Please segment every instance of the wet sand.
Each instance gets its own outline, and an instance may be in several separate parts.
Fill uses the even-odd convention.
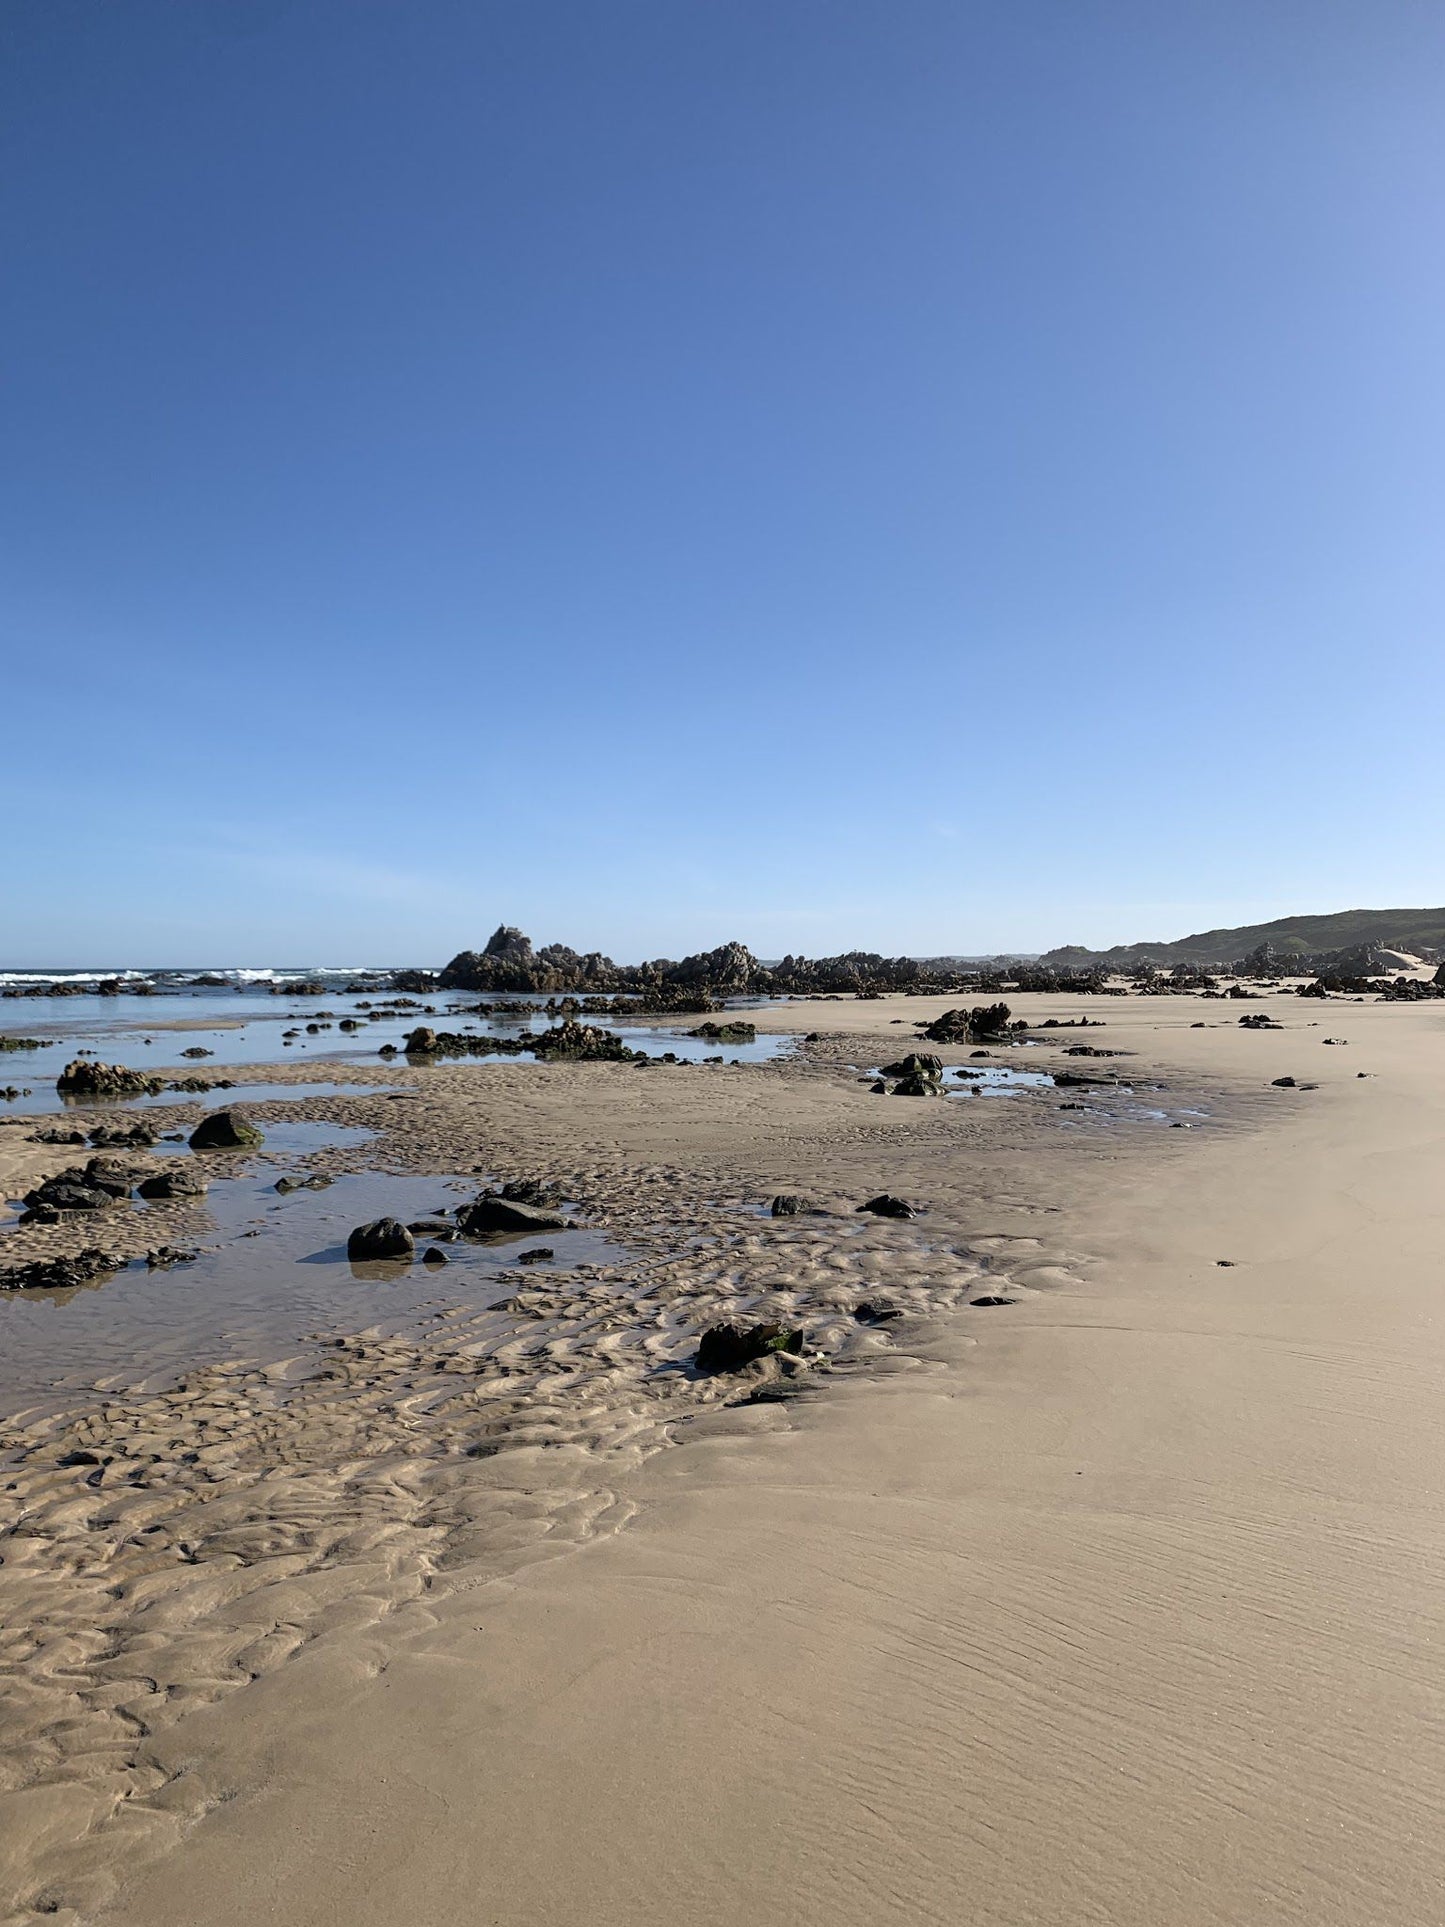
[[[1062,1067],[1068,1042],[1134,1050],[1129,1075],[1168,1086],[1109,1120],[1059,1109],[1085,1091],[937,1102],[875,1098],[849,1069],[906,1049],[936,1000],[783,1006],[768,1024],[824,1033],[798,1062],[746,1067],[485,1066],[428,1073],[416,1101],[324,1099],[306,1112],[382,1128],[390,1168],[554,1177],[632,1252],[630,1265],[560,1281],[521,1280],[505,1334],[438,1305],[401,1328],[270,1361],[209,1362],[175,1385],[110,1390],[78,1415],[34,1419],[9,1490],[0,1597],[14,1671],[5,1703],[13,1792],[0,1798],[4,1872],[21,1917],[141,1923],[544,1921],[1419,1922],[1440,1918],[1439,1386],[1441,1006],[1329,1006],[1272,997],[1286,1032],[1241,1032],[1238,1007],[1192,999],[1011,999],[1023,1015],[1105,1019],[1027,1060]],[[733,1312],[801,1320],[823,1361],[784,1382],[697,1381],[679,1369],[700,1323]],[[860,1219],[851,1206],[884,1187],[929,1206],[915,1222]],[[805,1191],[819,1215],[771,1222],[755,1209],[773,1190]],[[905,1314],[885,1327],[856,1322],[864,1299]]]

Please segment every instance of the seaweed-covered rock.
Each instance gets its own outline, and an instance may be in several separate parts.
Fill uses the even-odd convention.
[[[881,1074],[886,1077],[899,1078],[922,1078],[938,1080],[942,1078],[943,1068],[941,1059],[937,1055],[912,1052],[896,1062],[883,1067]]]
[[[409,1259],[415,1250],[413,1236],[406,1226],[395,1218],[385,1217],[353,1229],[348,1239],[347,1255],[350,1262],[370,1262],[405,1258]]]
[[[756,1041],[756,1027],[752,1022],[735,1020],[721,1023],[710,1020],[688,1034],[693,1037],[728,1044],[741,1044]]]
[[[777,1323],[759,1323],[745,1329],[730,1323],[722,1323],[705,1330],[700,1339],[695,1361],[697,1370],[708,1374],[734,1372],[771,1353],[801,1354],[804,1337],[801,1329],[784,1327]]]
[[[191,1149],[199,1151],[217,1150],[255,1149],[265,1141],[260,1129],[239,1111],[228,1109],[208,1114],[199,1124],[188,1140]]]

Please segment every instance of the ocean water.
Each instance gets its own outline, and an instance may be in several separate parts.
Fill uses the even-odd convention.
[[[237,1067],[284,1063],[380,1065],[382,1045],[398,1047],[419,1023],[476,1037],[518,1038],[553,1025],[542,996],[507,998],[534,1006],[536,1015],[474,1016],[477,996],[451,992],[408,997],[406,1010],[381,1011],[402,995],[371,989],[368,972],[334,973],[324,995],[271,994],[271,983],[321,982],[320,973],[233,970],[228,985],[195,986],[182,980],[199,972],[133,973],[133,981],[166,979],[151,996],[78,994],[0,998],[0,1036],[34,1039],[39,1048],[0,1053],[0,1091],[15,1089],[16,1097],[0,1097],[0,1114],[56,1112],[66,1104],[56,1091],[56,1079],[69,1060],[83,1054],[169,1078],[192,1076],[223,1080]],[[686,1062],[721,1055],[728,1061],[762,1062],[793,1046],[785,1034],[760,1034],[752,1043],[729,1045],[689,1036],[706,1018],[690,1015],[628,1022],[605,1017],[590,1019],[653,1057],[669,1051]],[[500,1054],[438,1061],[482,1066],[490,1062],[530,1062],[531,1057]],[[92,972],[67,975],[30,973],[40,981],[94,982]],[[27,975],[0,972],[0,988]],[[359,1030],[341,1030],[342,1020],[358,1023]]]

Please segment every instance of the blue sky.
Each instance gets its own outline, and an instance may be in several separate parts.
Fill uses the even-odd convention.
[[[0,235],[6,382],[3,423],[3,963],[436,959],[501,921],[623,957],[678,953],[737,936],[765,955],[855,946],[934,953],[1126,940],[1309,909],[1440,902],[1445,304],[1445,12],[1414,0],[993,0],[508,0],[11,0],[0,14]]]

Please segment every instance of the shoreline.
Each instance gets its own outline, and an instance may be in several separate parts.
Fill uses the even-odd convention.
[[[753,1218],[751,1228],[714,1212],[720,1230],[710,1225],[741,1277],[757,1288],[797,1292],[816,1301],[822,1281],[836,1280],[840,1309],[879,1271],[902,1280],[891,1286],[902,1299],[912,1288],[920,1307],[933,1310],[881,1342],[869,1340],[850,1357],[841,1355],[829,1373],[810,1387],[805,1376],[799,1398],[781,1405],[706,1402],[711,1408],[678,1413],[677,1441],[660,1457],[647,1443],[659,1415],[638,1408],[641,1382],[621,1384],[605,1351],[608,1334],[588,1327],[588,1343],[605,1347],[601,1376],[593,1374],[586,1396],[591,1399],[592,1429],[567,1427],[547,1411],[538,1437],[467,1465],[471,1477],[488,1467],[486,1479],[520,1477],[510,1488],[509,1542],[480,1543],[476,1515],[477,1494],[497,1487],[472,1484],[451,1491],[454,1518],[438,1540],[432,1525],[417,1525],[427,1499],[417,1496],[430,1481],[436,1468],[401,1473],[418,1490],[409,1497],[410,1513],[401,1517],[392,1494],[353,1529],[380,1534],[392,1552],[378,1560],[369,1546],[359,1593],[371,1595],[372,1614],[357,1611],[358,1586],[349,1586],[350,1599],[322,1599],[314,1617],[326,1638],[310,1638],[313,1624],[291,1599],[291,1619],[275,1614],[273,1593],[328,1590],[327,1574],[346,1569],[337,1561],[319,1561],[253,1532],[254,1560],[274,1565],[292,1560],[290,1575],[273,1571],[260,1595],[252,1583],[233,1595],[248,1602],[243,1609],[227,1606],[225,1585],[192,1614],[176,1618],[176,1599],[201,1583],[192,1572],[175,1584],[175,1557],[159,1562],[139,1617],[150,1614],[151,1634],[168,1623],[182,1628],[169,1642],[181,1649],[190,1641],[189,1675],[204,1673],[198,1663],[204,1646],[213,1681],[228,1667],[245,1675],[246,1691],[213,1693],[209,1702],[185,1686],[186,1666],[166,1690],[164,1722],[145,1721],[151,1727],[138,1746],[133,1728],[121,1750],[160,1777],[151,1786],[135,1785],[119,1809],[114,1808],[116,1782],[95,1774],[79,1794],[63,1795],[52,1780],[39,1835],[33,1827],[34,1802],[30,1803],[29,1844],[13,1833],[19,1845],[11,1854],[10,1877],[34,1899],[37,1882],[52,1881],[76,1921],[104,1914],[113,1873],[115,1825],[128,1840],[127,1854],[186,1844],[158,1860],[136,1888],[154,1922],[184,1916],[165,1912],[186,1892],[186,1876],[178,1871],[194,1854],[241,1852],[234,1825],[242,1808],[249,1817],[243,1830],[254,1846],[254,1827],[264,1825],[267,1850],[260,1856],[270,1866],[272,1796],[246,1791],[248,1750],[260,1746],[269,1772],[276,1768],[281,1719],[286,1730],[343,1715],[331,1707],[336,1668],[352,1683],[346,1687],[344,1718],[366,1721],[377,1711],[366,1686],[356,1686],[353,1675],[378,1650],[377,1641],[387,1650],[386,1677],[392,1679],[404,1651],[425,1674],[435,1663],[422,1655],[427,1641],[453,1636],[453,1611],[446,1597],[461,1602],[478,1598],[477,1587],[489,1602],[488,1612],[508,1610],[507,1603],[536,1586],[547,1593],[560,1589],[573,1638],[617,1637],[618,1625],[607,1614],[593,1624],[577,1591],[593,1582],[569,1576],[577,1562],[563,1562],[569,1577],[550,1558],[559,1545],[587,1545],[584,1562],[700,1556],[693,1515],[720,1510],[727,1529],[736,1535],[751,1499],[763,1512],[751,1521],[777,1555],[777,1536],[793,1487],[762,1466],[780,1452],[790,1465],[808,1459],[810,1481],[827,1485],[829,1468],[850,1466],[853,1483],[829,1495],[827,1504],[872,1507],[865,1490],[870,1478],[857,1461],[858,1411],[868,1410],[862,1428],[889,1478],[896,1483],[904,1469],[898,1463],[896,1433],[927,1433],[938,1411],[973,1414],[999,1397],[1020,1395],[1013,1364],[1046,1327],[1045,1317],[1082,1330],[1079,1309],[1094,1302],[1096,1268],[1078,1256],[1092,1248],[1108,1249],[1107,1228],[1094,1223],[1090,1195],[1097,1201],[1132,1195],[1130,1186],[1163,1186],[1188,1194],[1190,1169],[1204,1160],[1245,1167],[1281,1155],[1281,1133],[1271,1128],[1271,1112],[1313,1129],[1322,1114],[1339,1106],[1344,1081],[1335,1073],[1332,1090],[1292,1094],[1261,1091],[1247,1075],[1268,1059],[1259,1045],[1286,1041],[1241,1035],[1220,1026],[1191,1034],[1185,1028],[1198,1006],[1176,1001],[1172,1010],[1145,1009],[1135,1000],[1105,1013],[1112,1032],[1138,1046],[1146,1034],[1166,1033],[1166,1047],[1180,1064],[1174,1073],[1209,1083],[1218,1103],[1227,1088],[1237,1088],[1230,1123],[1180,1137],[1140,1124],[1104,1127],[1093,1138],[1065,1133],[1056,1118],[1029,1117],[1029,1099],[1007,1098],[974,1105],[948,1100],[948,1109],[915,1099],[901,1102],[868,1096],[866,1086],[842,1085],[838,1062],[728,1068],[687,1073],[666,1096],[651,1071],[638,1081],[657,1092],[650,1108],[642,1093],[626,1119],[629,1136],[624,1157],[614,1091],[608,1104],[606,1068],[487,1067],[488,1086],[459,1084],[465,1072],[426,1072],[427,1079],[439,1079],[425,1108],[439,1111],[429,1122],[409,1104],[397,1129],[407,1129],[415,1158],[434,1157],[437,1137],[449,1115],[455,1140],[457,1099],[445,1097],[448,1085],[467,1091],[469,1111],[486,1112],[472,1122],[479,1139],[502,1113],[522,1124],[536,1162],[545,1153],[558,1165],[568,1150],[576,1172],[591,1161],[593,1180],[633,1220],[630,1236],[653,1239],[662,1252],[668,1237],[668,1216],[658,1208],[673,1199],[673,1227],[689,1187],[705,1166],[727,1180],[713,1187],[720,1194],[766,1168],[776,1190],[811,1187],[834,1215],[821,1223],[826,1227],[826,1251],[785,1251],[779,1261],[780,1240],[797,1239],[795,1227],[820,1228],[808,1220],[770,1222]],[[320,1422],[315,1414],[327,1401],[318,1398],[282,1455],[315,1456],[318,1437],[337,1424],[337,1411],[344,1406],[350,1423],[368,1395],[376,1407],[363,1421],[374,1428],[386,1406],[386,1425],[395,1419],[395,1407],[425,1398],[420,1376],[431,1369],[435,1348],[425,1339],[407,1351],[404,1340],[358,1341],[358,1351],[372,1350],[371,1366],[392,1371],[396,1383],[377,1394],[377,1372],[362,1369],[367,1359],[347,1358],[342,1397]],[[840,1247],[857,1243],[856,1223],[844,1223],[840,1207],[858,1195],[862,1171],[871,1165],[885,1178],[891,1170],[917,1177],[915,1191],[933,1176],[929,1216],[896,1228],[869,1223],[859,1256]],[[472,1867],[470,1878],[497,1882],[495,1919],[652,1919],[644,1903],[632,1915],[569,1913],[564,1894],[533,1890],[529,1901],[523,1870],[512,1868],[506,1883],[494,1868]],[[947,1294],[938,1289],[939,1253],[929,1243],[930,1232],[950,1243],[949,1262],[957,1279],[955,1302],[985,1278],[1003,1282],[1012,1301],[1007,1309],[951,1312]],[[827,1017],[848,1013],[852,1022],[830,1032],[826,1047],[840,1059],[850,1034],[886,1042],[893,1012],[877,1003],[828,1007]],[[328,1731],[325,1758],[308,1758],[304,1773],[345,1777],[344,1760],[358,1756],[346,1732]],[[485,1656],[466,1653],[477,1669],[476,1689],[490,1705],[492,1694],[506,1694]],[[226,1784],[225,1813],[193,1833],[188,1830],[199,1813],[208,1811],[217,1772]],[[785,1013],[799,1030],[821,1018],[805,1005],[768,1012],[769,1023],[786,1029]],[[252,1876],[239,1864],[228,1864],[226,1877],[253,1908],[259,1904]],[[321,1920],[302,1883],[283,1917]],[[797,1549],[810,1548],[813,1525],[809,1517],[794,1518],[784,1534]],[[724,1667],[730,1688],[751,1705],[756,1684],[747,1672]],[[718,1736],[709,1729],[695,1734],[689,1759],[695,1773]],[[847,1617],[829,1626],[829,1639],[847,1645],[860,1629]],[[537,1385],[528,1386],[518,1423],[532,1424],[538,1416]],[[443,1570],[426,1571],[447,1533],[457,1535]],[[730,1884],[732,1912],[701,1913],[696,1917],[721,1920],[742,1917],[736,1880]],[[507,1804],[507,1792],[479,1762],[488,1798]],[[274,1067],[266,1067],[269,1081],[305,1082],[307,1066],[285,1066],[291,1078],[279,1078]],[[398,1435],[380,1439],[382,1464],[399,1451],[407,1458]],[[314,1109],[385,1104],[386,1099],[321,1101]],[[357,1894],[358,1919],[387,1918],[384,1911],[364,1911],[380,1905]],[[1128,1274],[1127,1244],[1106,1260],[1111,1271]],[[214,1764],[190,1764],[176,1772],[177,1749],[190,1762],[197,1746]],[[647,1715],[661,1717],[673,1702],[661,1688],[654,1706],[649,1700]],[[239,1646],[240,1628],[260,1626],[269,1617],[269,1629]],[[1067,999],[1039,998],[1052,1014],[1069,1015]],[[136,1696],[128,1703],[107,1694],[123,1716],[135,1719]],[[422,1918],[443,1918],[443,1897],[427,1888],[434,1911]],[[412,1746],[415,1708],[396,1744]],[[325,1711],[312,1695],[317,1681],[328,1680]],[[174,1429],[175,1412],[146,1413],[143,1424],[152,1425],[163,1416]],[[1021,1917],[986,1912],[950,1916],[983,1920]],[[523,1650],[531,1651],[523,1629],[508,1621],[507,1638],[523,1637]],[[609,1158],[605,1150],[605,1128],[611,1124],[617,1147]],[[216,1399],[223,1388],[206,1382],[199,1400]],[[935,1014],[918,1009],[923,1000],[906,999],[909,1017]],[[610,1743],[616,1739],[617,1708],[604,1724]],[[662,1520],[681,1511],[680,1539]],[[730,1795],[751,1811],[746,1789],[730,1787]],[[665,1623],[654,1628],[662,1643],[677,1638]],[[558,1108],[557,1086],[565,1088],[564,1118],[550,1114]],[[1361,1009],[1331,1014],[1346,1022],[1361,1019]],[[685,1092],[685,1121],[676,1116],[676,1094]],[[286,1664],[279,1663],[291,1638],[298,1654]],[[89,1833],[87,1828],[114,1810],[117,1818]],[[591,1814],[584,1830],[600,1852]],[[520,1838],[529,1837],[524,1815],[515,1816]],[[1382,1012],[1388,1024],[1398,1025],[1404,1012]],[[1292,1054],[1307,1040],[1298,1034],[1288,1040]],[[881,1544],[891,1542],[892,1528],[881,1522]],[[522,1732],[516,1740],[526,1758],[531,1743]],[[627,1857],[645,1856],[646,1849],[636,1840]],[[748,1545],[733,1546],[747,1570]],[[255,1383],[244,1388],[248,1401],[261,1395]],[[138,1696],[157,1712],[154,1691]],[[570,1362],[564,1376],[588,1378]],[[626,1550],[646,1536],[646,1553]],[[611,1536],[630,1519],[631,1527],[620,1539]],[[764,1561],[764,1573],[771,1582],[778,1574]],[[492,1526],[507,1506],[493,1506]],[[909,1547],[910,1572],[920,1548]],[[453,1909],[461,1903],[452,1893],[444,1902]],[[664,1345],[677,1343],[664,1326]],[[623,1826],[622,1816],[613,1812],[611,1825]],[[928,1911],[896,1917],[931,1918]],[[574,1854],[562,1860],[578,1872]],[[116,1654],[101,1662],[115,1670]],[[865,1736],[853,1736],[867,1753]],[[1096,1012],[1097,1001],[1079,1000]],[[670,1145],[670,1160],[657,1154]],[[232,1916],[217,1910],[217,1923]]]

